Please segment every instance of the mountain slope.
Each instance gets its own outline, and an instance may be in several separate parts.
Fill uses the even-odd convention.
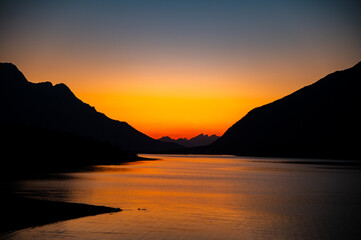
[[[97,141],[93,139],[79,136],[72,134],[60,131],[37,127],[33,127],[24,125],[0,121],[1,143],[1,158],[0,179],[4,178],[17,179],[32,176],[36,176],[43,173],[78,170],[93,165],[119,164],[123,162],[128,162],[142,159],[134,153],[120,150],[118,147],[108,142]]]
[[[58,84],[54,86],[49,82],[35,83],[28,82],[24,76],[15,65],[8,63],[0,63],[0,95],[1,121],[52,129],[68,132],[102,141],[107,141],[125,150],[138,151],[146,151],[150,152],[178,148],[179,146],[175,144],[161,142],[151,138],[138,131],[125,122],[116,121],[109,118],[103,114],[98,112],[92,107],[84,103],[76,97],[66,85],[62,84]]]
[[[184,138],[173,139],[167,136],[163,137],[157,140],[167,142],[176,143],[183,146],[188,147],[195,147],[207,145],[211,144],[213,142],[219,138],[218,136],[214,135],[208,136],[210,135],[207,135],[201,134],[197,136],[190,139]]]
[[[226,131],[224,135],[204,150],[207,152],[233,154],[263,156],[305,157],[326,158],[355,158],[360,159],[359,151],[361,131],[361,62],[349,69],[335,72],[318,81],[274,102],[252,110],[244,117]]]

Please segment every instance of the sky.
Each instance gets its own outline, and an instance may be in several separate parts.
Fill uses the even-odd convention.
[[[164,0],[72,1],[64,0],[0,1],[0,62],[13,62],[31,82],[66,83],[76,96],[113,119],[127,122],[138,130],[154,138],[165,136],[191,138],[201,133],[222,135],[227,129],[254,108],[273,101],[314,82],[332,72],[351,67],[361,60],[361,1],[312,0],[296,1],[262,0],[258,1],[204,0]]]

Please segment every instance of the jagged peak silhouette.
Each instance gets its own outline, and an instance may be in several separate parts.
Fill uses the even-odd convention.
[[[124,150],[147,152],[151,152],[175,148],[180,148],[180,145],[161,142],[151,138],[135,129],[126,122],[110,119],[104,113],[97,112],[95,108],[83,102],[75,96],[68,86],[62,83],[54,85],[50,82],[33,83],[28,81],[15,65],[10,63],[0,63],[0,99],[2,106],[2,112],[0,120],[63,131],[91,138],[102,141],[107,141],[117,145]]]

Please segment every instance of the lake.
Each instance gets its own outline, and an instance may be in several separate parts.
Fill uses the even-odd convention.
[[[48,178],[22,181],[16,184],[16,191],[25,195],[41,199],[59,200],[122,208],[123,212],[80,218],[22,230],[6,235],[6,239],[130,239],[176,240],[181,239],[213,240],[258,239],[361,239],[361,170],[347,166],[315,164],[299,164],[298,160],[270,158],[256,158],[231,156],[183,155],[142,155],[160,160],[134,162],[115,166],[98,166],[92,171],[58,174]]]

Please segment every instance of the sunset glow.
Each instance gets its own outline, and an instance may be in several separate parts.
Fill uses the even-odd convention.
[[[273,101],[306,85],[313,83],[335,69],[344,69],[358,61],[361,54],[361,33],[358,25],[360,18],[355,6],[341,5],[337,0],[326,6],[320,1],[291,2],[275,3],[266,0],[261,3],[230,1],[223,2],[191,1],[158,1],[154,4],[147,1],[88,1],[86,9],[83,4],[64,1],[35,1],[31,3],[16,1],[2,5],[1,31],[0,52],[0,61],[15,63],[31,82],[65,83],[77,97],[113,119],[127,122],[138,130],[154,138],[165,136],[191,138],[201,133],[222,135],[228,128],[253,108]]]

